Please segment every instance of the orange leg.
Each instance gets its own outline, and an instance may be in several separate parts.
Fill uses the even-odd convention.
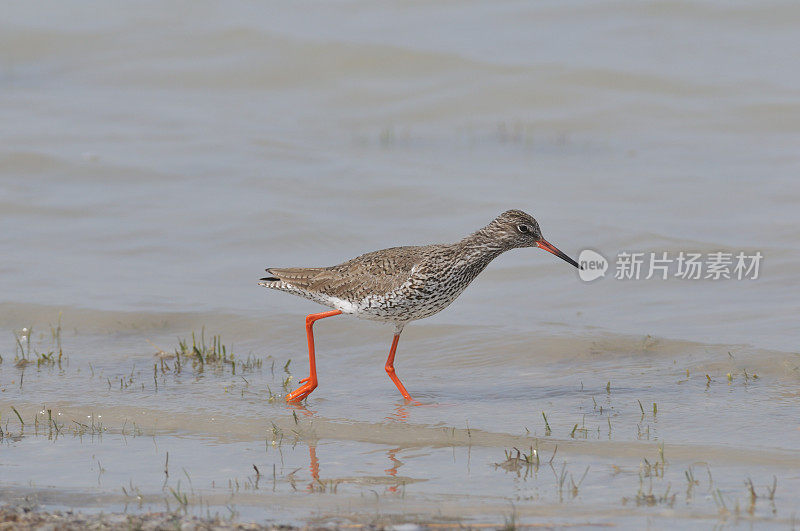
[[[396,349],[400,335],[399,330],[394,336],[389,355],[386,362],[385,369],[387,373],[405,399],[409,400],[413,400],[395,373],[395,370],[393,365],[395,356]]]
[[[313,323],[317,320],[327,317],[338,315],[342,313],[339,309],[331,311],[308,315],[306,318],[306,327],[308,343],[310,372],[309,377],[300,380],[301,386],[286,396],[286,401],[290,402],[304,400],[318,385],[315,361],[315,352],[313,332]]]

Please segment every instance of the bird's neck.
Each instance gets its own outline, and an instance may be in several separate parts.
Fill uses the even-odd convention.
[[[464,238],[458,244],[461,248],[462,254],[467,261],[474,261],[483,262],[487,264],[496,257],[509,249],[490,232],[489,227],[485,227]]]

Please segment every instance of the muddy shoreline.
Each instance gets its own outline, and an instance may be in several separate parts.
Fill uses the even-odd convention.
[[[145,530],[170,529],[207,530],[275,530],[288,531],[296,528],[289,526],[264,525],[255,523],[228,521],[218,518],[205,518],[162,512],[139,514],[110,513],[90,514],[68,511],[41,511],[29,507],[8,506],[0,508],[0,530],[10,529],[21,530],[31,529],[90,530],[130,529]]]

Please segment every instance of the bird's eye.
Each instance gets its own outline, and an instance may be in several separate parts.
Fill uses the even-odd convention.
[[[530,232],[530,227],[526,225],[522,224],[517,226],[519,227],[518,228],[519,232],[525,234]]]

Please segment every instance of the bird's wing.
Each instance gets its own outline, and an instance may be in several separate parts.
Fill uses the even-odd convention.
[[[285,283],[304,290],[314,291],[342,299],[354,301],[363,299],[366,295],[388,293],[399,287],[409,279],[413,267],[420,262],[424,254],[421,247],[397,247],[368,253],[336,266],[321,268],[268,268],[267,272]]]

